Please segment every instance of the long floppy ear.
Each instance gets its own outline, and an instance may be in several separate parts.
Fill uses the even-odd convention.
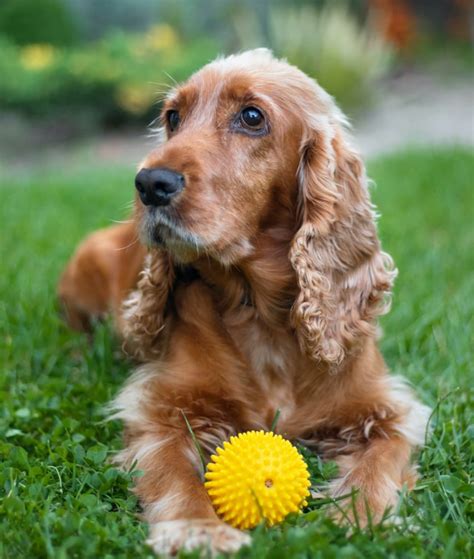
[[[124,302],[122,316],[122,329],[126,351],[142,361],[158,357],[161,353],[162,347],[162,335],[166,320],[167,303],[174,281],[175,273],[171,258],[167,251],[153,249],[146,257],[145,264],[136,288],[127,298]]]
[[[390,290],[396,273],[390,256],[382,252],[376,230],[374,209],[369,198],[364,166],[360,158],[349,146],[340,122],[320,121],[315,120],[302,145],[299,173],[299,217],[301,225],[294,238],[290,252],[291,263],[297,275],[299,291],[292,310],[292,324],[296,331],[302,349],[313,359],[326,361],[334,366],[340,364],[356,340],[374,334],[376,317],[388,311]]]

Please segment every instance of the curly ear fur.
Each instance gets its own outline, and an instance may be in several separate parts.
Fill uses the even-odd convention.
[[[174,281],[174,268],[169,254],[163,250],[155,250],[147,255],[144,267],[137,285],[137,289],[132,292],[123,303],[122,317],[123,323],[122,329],[127,351],[140,360],[150,359],[160,356],[161,350],[160,335],[165,325],[167,301]]]
[[[299,293],[292,309],[292,323],[297,333],[302,349],[313,358],[334,365],[340,364],[354,341],[360,337],[374,334],[374,319],[388,310],[390,303],[388,296],[396,273],[390,256],[382,252],[375,225],[375,213],[369,198],[364,166],[358,155],[349,148],[340,124],[326,124],[326,129],[313,130],[303,141],[299,174],[301,226],[294,237],[290,252],[290,259],[297,276]]]

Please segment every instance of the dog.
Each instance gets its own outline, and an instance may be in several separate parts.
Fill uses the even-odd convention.
[[[125,423],[125,447],[116,458],[123,467],[142,470],[135,487],[150,528],[149,542],[156,552],[170,554],[204,545],[215,551],[233,551],[250,542],[249,536],[223,523],[216,515],[204,487],[200,461],[189,426],[207,458],[230,436],[249,429],[268,430],[279,409],[277,431],[290,440],[301,442],[321,456],[336,462],[340,471],[327,490],[335,498],[357,491],[342,510],[344,519],[380,521],[386,510],[395,507],[402,486],[413,487],[417,470],[410,457],[423,444],[430,410],[418,401],[404,380],[390,375],[379,350],[377,318],[388,310],[392,285],[396,273],[391,259],[380,247],[363,161],[351,144],[347,120],[331,98],[313,79],[263,48],[212,61],[167,95],[161,115],[164,138],[141,163],[137,177],[134,220],[95,233],[79,247],[63,275],[58,290],[71,325],[83,329],[94,318],[111,312],[126,346],[141,364],[114,402],[115,416]],[[343,500],[332,514],[341,515]]]

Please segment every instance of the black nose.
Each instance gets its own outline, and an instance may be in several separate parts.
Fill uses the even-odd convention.
[[[149,169],[144,168],[139,171],[135,179],[135,185],[141,200],[145,205],[158,206],[168,205],[174,196],[175,196],[184,189],[184,176],[179,173],[166,169],[161,168]]]

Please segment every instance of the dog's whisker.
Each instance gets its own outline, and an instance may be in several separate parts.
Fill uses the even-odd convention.
[[[138,235],[132,242],[125,246],[116,248],[115,250],[119,251],[123,251],[128,249],[132,247],[138,243],[140,239],[139,239]]]
[[[179,84],[176,79],[171,76],[167,71],[163,71],[164,74],[172,81],[175,86],[178,86]]]

